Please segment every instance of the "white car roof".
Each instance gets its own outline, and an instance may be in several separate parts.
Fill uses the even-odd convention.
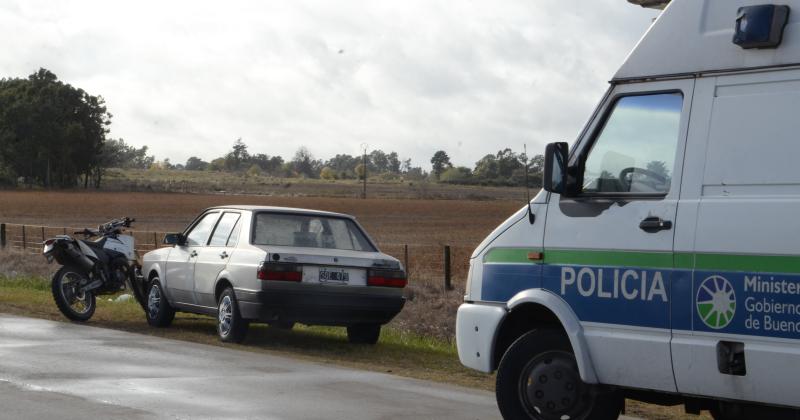
[[[350,215],[339,213],[318,210],[298,208],[273,206],[243,205],[228,205],[224,206],[218,206],[207,208],[204,212],[209,210],[220,209],[231,209],[255,212],[260,211],[282,213],[304,214],[309,215],[350,218],[348,219],[354,219],[354,217]]]
[[[627,58],[614,77],[615,80],[635,79],[716,71],[749,69],[800,64],[800,0],[781,0],[774,3],[790,6],[789,20],[780,46],[775,49],[743,49],[732,42],[738,9],[743,6],[755,5],[774,2],[762,0],[673,0],[654,22]]]

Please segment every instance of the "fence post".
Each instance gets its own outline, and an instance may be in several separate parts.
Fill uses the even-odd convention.
[[[408,246],[406,243],[404,246],[404,265],[406,273],[406,278],[410,278],[409,258],[408,250]]]
[[[157,232],[153,232],[154,249],[158,249],[158,243],[157,236]]]
[[[45,227],[43,226],[41,226],[41,230],[42,242],[43,244],[46,240],[45,233]]]
[[[7,224],[4,223],[0,224],[0,248],[5,248],[6,246],[6,225]]]
[[[26,232],[25,225],[22,225],[22,249],[25,250],[26,248]]]
[[[451,283],[451,254],[449,245],[444,245],[444,266],[445,286],[446,290],[453,290],[453,287]]]

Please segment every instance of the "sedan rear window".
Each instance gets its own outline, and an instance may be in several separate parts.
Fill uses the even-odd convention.
[[[255,216],[254,233],[254,245],[265,245],[320,248],[362,251],[376,251],[356,224],[350,219],[297,214],[260,213]]]

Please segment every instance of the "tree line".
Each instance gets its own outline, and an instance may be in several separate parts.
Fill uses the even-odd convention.
[[[527,166],[528,185],[532,187],[541,187],[543,160],[543,155],[536,155],[530,159],[523,153],[516,153],[508,148],[499,151],[495,154],[488,154],[475,163],[474,168],[453,165],[446,151],[436,151],[430,161],[432,170],[428,171],[419,166],[413,166],[411,159],[401,159],[396,151],[387,152],[377,149],[363,155],[338,154],[328,159],[317,159],[304,147],[300,147],[291,159],[285,160],[280,156],[271,156],[259,153],[251,154],[248,146],[241,138],[236,140],[229,152],[208,162],[194,155],[183,164],[174,164],[167,160],[153,163],[152,169],[231,172],[255,176],[262,175],[286,178],[298,177],[331,180],[363,180],[366,171],[367,178],[417,180],[425,180],[444,183],[476,185],[521,186],[525,184]]]
[[[101,96],[95,96],[61,81],[50,70],[40,69],[26,78],[0,79],[0,185],[39,185],[47,188],[92,187],[99,188],[109,168],[202,171],[239,173],[245,176],[299,177],[329,180],[345,179],[414,180],[461,184],[517,186],[525,184],[527,166],[529,186],[541,187],[542,155],[537,155],[530,159],[523,153],[517,153],[507,148],[485,156],[475,163],[474,167],[454,166],[444,150],[436,151],[430,160],[430,170],[412,164],[411,159],[403,159],[394,151],[371,150],[365,155],[338,154],[327,159],[316,158],[306,147],[300,147],[290,159],[253,152],[241,138],[234,142],[228,153],[208,161],[193,155],[184,163],[173,163],[168,159],[158,160],[150,154],[147,146],[137,148],[121,139],[107,138],[112,117]]]

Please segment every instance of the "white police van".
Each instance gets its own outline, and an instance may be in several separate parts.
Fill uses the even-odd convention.
[[[688,413],[709,409],[716,419],[800,418],[800,98],[800,0],[785,0],[775,5],[749,0],[672,0],[616,73],[609,89],[574,145],[568,150],[565,142],[547,145],[544,190],[485,239],[472,256],[465,301],[457,313],[457,343],[462,364],[484,372],[497,371],[497,402],[505,418],[566,419],[614,419],[623,409],[623,397],[667,405],[684,404]]]

